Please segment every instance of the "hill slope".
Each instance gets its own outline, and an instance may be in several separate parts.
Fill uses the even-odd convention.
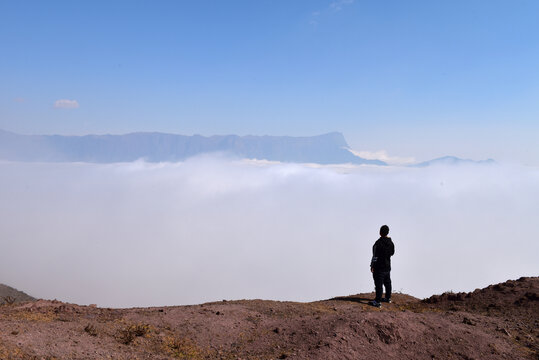
[[[13,301],[17,303],[17,302],[21,302],[32,301],[36,299],[23,292],[9,286],[0,283],[0,305]]]
[[[257,300],[227,301],[188,306],[122,309],[105,309],[41,300],[22,305],[0,306],[0,359],[23,359],[43,358],[48,359],[262,359],[527,359],[538,359],[538,305],[539,277],[510,281],[466,294],[442,294],[422,301],[404,294],[395,294],[393,303],[378,309],[365,304],[373,294],[362,294],[309,303],[280,302]]]

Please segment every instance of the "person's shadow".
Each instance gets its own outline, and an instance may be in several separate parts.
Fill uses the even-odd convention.
[[[368,305],[369,301],[373,300],[372,299],[358,296],[338,296],[340,297],[335,297],[327,300],[331,300],[344,301],[359,303]]]

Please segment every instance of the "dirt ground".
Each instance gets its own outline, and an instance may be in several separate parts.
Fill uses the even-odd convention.
[[[188,306],[120,309],[109,309],[45,300],[0,305],[0,359],[275,359],[484,359],[539,359],[539,276],[509,281],[469,293],[447,293],[422,300],[403,294],[395,294],[391,304],[383,304],[381,309],[368,306],[367,301],[373,298],[373,294],[361,294],[308,303],[282,302],[258,300],[227,301]]]

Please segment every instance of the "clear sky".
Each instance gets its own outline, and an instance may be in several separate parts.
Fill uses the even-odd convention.
[[[53,134],[124,133],[138,131],[155,131],[188,134],[314,135],[332,131],[342,131],[351,147],[359,151],[387,151],[390,155],[424,160],[445,155],[539,165],[539,0],[368,1],[358,0],[132,1],[38,1],[0,0],[0,128],[24,134]]]

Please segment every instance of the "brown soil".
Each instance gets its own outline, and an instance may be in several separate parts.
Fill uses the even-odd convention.
[[[380,310],[366,304],[374,294],[362,294],[309,303],[281,302],[258,300],[227,301],[189,306],[119,309],[108,309],[43,300],[25,303],[0,306],[0,359],[278,359],[535,359],[539,359],[538,300],[539,276],[506,282],[469,293],[448,293],[422,300],[403,294],[394,294],[393,304],[384,304]]]

